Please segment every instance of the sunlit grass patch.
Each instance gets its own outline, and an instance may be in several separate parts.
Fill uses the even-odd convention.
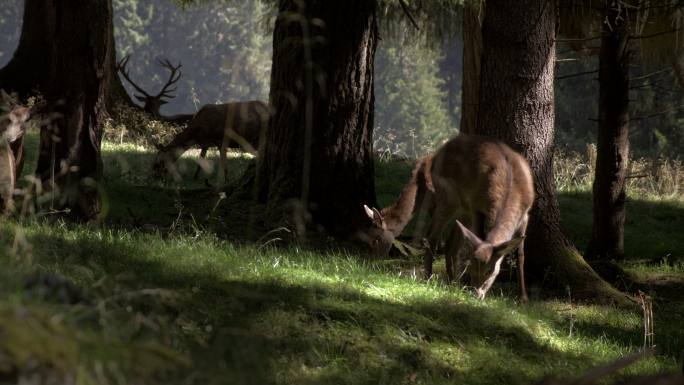
[[[419,258],[380,260],[330,245],[323,252],[302,241],[270,242],[286,235],[258,233],[256,242],[232,237],[225,216],[243,214],[232,205],[214,222],[206,220],[206,210],[220,199],[217,193],[193,178],[197,151],[180,160],[184,167],[181,181],[155,180],[150,169],[154,153],[148,147],[104,142],[105,185],[113,212],[102,227],[73,224],[51,219],[0,222],[0,378],[24,379],[36,370],[48,373],[55,368],[78,383],[209,383],[213,382],[302,384],[407,384],[529,384],[548,374],[570,378],[587,369],[638,350],[643,346],[642,316],[638,311],[571,303],[567,300],[539,301],[519,305],[514,293],[497,288],[486,301],[478,301],[468,289],[439,279],[424,280],[418,268]],[[634,208],[634,222],[628,222],[629,247],[639,246],[643,256],[677,246],[674,234],[680,202],[673,198],[671,207],[652,200]],[[681,346],[684,309],[679,298],[671,293],[664,304],[655,303],[655,340],[662,353],[629,369],[620,375],[675,371]],[[376,163],[380,204],[392,202],[408,178],[413,162],[380,160]],[[562,212],[576,242],[589,227],[586,191],[561,194]],[[624,265],[635,274],[651,280],[659,270],[669,277],[681,276],[682,266],[674,256],[650,266]],[[64,284],[74,288],[78,294],[74,300],[47,294]],[[231,158],[230,174],[237,179],[249,159]],[[51,285],[29,283],[36,272],[56,277]],[[436,272],[443,272],[443,261],[437,262]]]

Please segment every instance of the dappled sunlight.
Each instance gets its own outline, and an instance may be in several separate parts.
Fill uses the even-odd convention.
[[[33,334],[25,349],[42,345],[36,342],[82,332],[95,342],[114,333],[118,342],[97,348],[126,362],[128,355],[149,351],[142,378],[157,378],[162,374],[210,378],[217,375],[239,378],[253,372],[262,383],[281,378],[287,383],[317,382],[354,383],[358,382],[395,383],[412,378],[427,383],[497,383],[524,384],[548,374],[569,375],[635,350],[639,346],[641,326],[639,317],[623,310],[598,306],[576,306],[573,311],[575,334],[568,334],[567,304],[554,301],[521,306],[506,298],[481,301],[459,288],[399,275],[380,265],[347,253],[320,254],[306,249],[242,246],[219,239],[209,233],[191,237],[181,234],[162,239],[159,234],[82,227],[74,224],[56,227],[36,223],[25,228],[26,240],[31,244],[34,263],[42,270],[63,276],[83,293],[88,303],[101,304],[104,313],[83,305],[56,304],[64,318],[61,334]],[[34,292],[21,289],[22,274],[11,274],[34,269],[21,263],[0,274],[15,277],[0,285],[0,291],[10,292],[32,313],[44,305]],[[633,373],[648,373],[672,368],[666,357],[645,361],[629,371]],[[84,367],[82,376],[93,375],[99,354],[77,362]],[[174,342],[151,351],[143,346],[155,340]],[[71,341],[75,353],[87,348],[79,337]],[[2,240],[11,238],[10,226],[0,227]],[[124,373],[137,370],[135,364],[117,368]],[[46,353],[38,356],[42,363],[56,359]],[[115,376],[115,369],[106,369],[105,376]],[[0,323],[4,314],[12,320],[14,315],[0,311]]]

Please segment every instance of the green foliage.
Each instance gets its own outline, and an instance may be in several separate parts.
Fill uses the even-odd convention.
[[[455,125],[450,118],[446,101],[447,94],[444,90],[444,81],[438,76],[439,64],[442,57],[438,49],[427,48],[422,39],[412,39],[405,36],[381,41],[376,56],[376,149],[403,153],[414,157],[433,148],[442,141],[455,133]]]
[[[240,100],[267,100],[269,81],[271,53],[270,36],[262,22],[268,18],[270,9],[260,1],[210,2],[195,6],[185,6],[166,0],[145,1],[131,0],[115,0],[114,5],[118,57],[131,53],[129,65],[131,77],[144,89],[153,94],[159,91],[169,74],[156,64],[156,58],[167,58],[173,63],[182,63],[183,76],[178,84],[177,97],[164,107],[163,114],[195,112],[203,104]],[[133,90],[130,85],[124,84],[131,94]]]
[[[115,106],[112,110],[112,117],[105,126],[104,139],[112,142],[125,143],[134,143],[141,146],[150,146],[156,144],[162,144],[170,142],[173,138],[183,127],[169,123],[152,119],[150,115],[136,108],[121,104]]]

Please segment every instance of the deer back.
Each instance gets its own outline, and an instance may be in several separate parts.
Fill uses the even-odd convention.
[[[446,143],[435,155],[433,160],[432,177],[435,190],[435,198],[437,206],[469,221],[477,215],[482,217],[484,221],[478,235],[493,243],[509,240],[517,230],[521,217],[527,213],[534,199],[534,192],[531,174],[527,160],[503,143],[475,136],[461,135]]]

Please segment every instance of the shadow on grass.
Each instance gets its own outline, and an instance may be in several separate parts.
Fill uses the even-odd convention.
[[[111,287],[114,292],[97,294],[113,296],[116,292],[160,288],[182,293],[173,304],[157,303],[149,298],[120,302],[118,306],[129,309],[130,317],[149,318],[154,311],[157,318],[167,320],[135,335],[169,335],[167,343],[192,357],[193,365],[190,369],[173,368],[179,380],[192,377],[196,383],[223,377],[234,383],[254,384],[277,383],[344,384],[348,383],[389,384],[412,382],[411,377],[421,383],[492,383],[525,384],[553,371],[557,375],[569,375],[592,364],[592,357],[561,352],[544,343],[516,321],[515,315],[503,309],[479,307],[447,300],[425,300],[406,304],[381,300],[345,285],[289,284],[277,276],[242,278],[226,278],[230,269],[248,269],[251,261],[243,260],[221,266],[219,261],[205,263],[198,267],[195,260],[173,260],[174,255],[162,256],[150,250],[121,241],[102,242],[95,239],[73,240],[47,234],[30,236],[41,264],[61,271],[69,278],[85,267],[94,273],[86,280],[77,280],[86,294],[102,289],[103,277],[124,277]]]
[[[630,199],[627,202],[627,210],[625,228],[625,250],[627,259],[641,260],[646,259],[660,259],[670,254],[672,261],[684,260],[684,203],[676,201],[666,201],[658,202]],[[589,192],[559,193],[558,196],[563,222],[568,234],[580,251],[585,249],[591,235],[592,217],[592,198]]]

